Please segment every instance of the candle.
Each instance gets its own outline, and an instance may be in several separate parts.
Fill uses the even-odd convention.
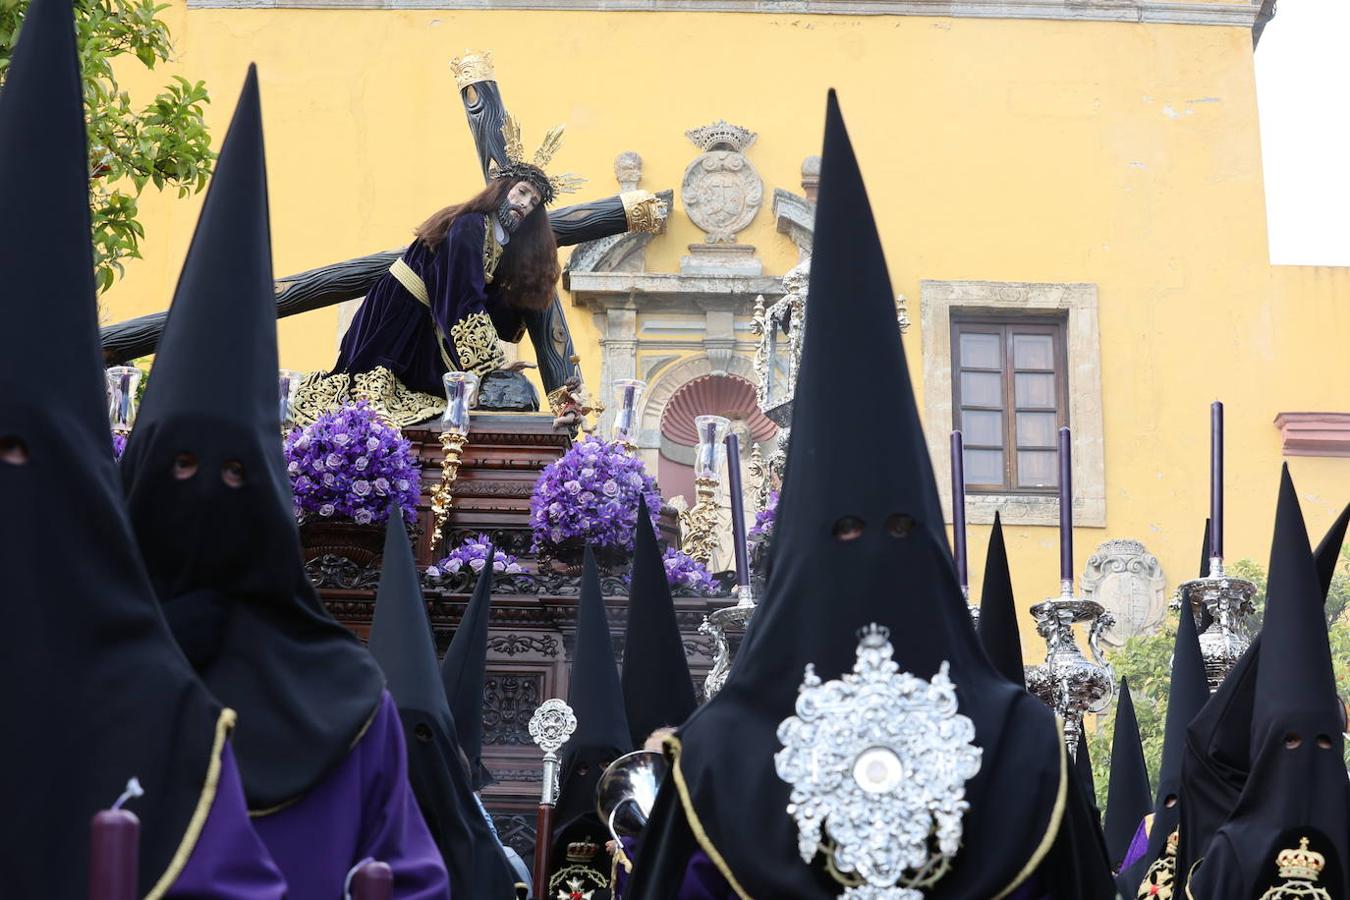
[[[350,895],[353,900],[392,900],[393,894],[394,879],[391,867],[386,863],[378,861],[370,861],[360,866],[353,875],[350,886]]]
[[[135,900],[138,896],[138,863],[139,819],[129,811],[117,808],[97,812],[92,819],[91,832],[89,879],[89,897],[93,900]]]
[[[1062,586],[1070,595],[1073,589],[1072,479],[1071,454],[1071,435],[1069,427],[1060,427],[1059,432],[1059,494],[1060,516],[1060,574]]]
[[[727,459],[736,572],[738,586],[746,587],[750,584],[743,490],[741,476],[739,440],[737,435],[733,433],[726,436]]]
[[[1210,558],[1215,559],[1222,559],[1223,555],[1223,404],[1219,400],[1211,404],[1211,501]]]
[[[954,558],[960,585],[964,594],[968,595],[969,591],[964,479],[963,450],[963,438],[961,430],[953,430],[951,434],[951,463]]]

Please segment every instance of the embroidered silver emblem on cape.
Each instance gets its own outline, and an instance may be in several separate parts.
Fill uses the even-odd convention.
[[[898,669],[888,629],[873,624],[862,630],[853,672],[824,683],[808,663],[795,706],[795,713],[780,724],[777,735],[784,748],[774,756],[777,775],[792,786],[787,812],[797,820],[800,857],[808,863],[824,851],[831,875],[846,887],[841,897],[851,900],[922,900],[922,889],[933,886],[946,874],[962,840],[962,818],[969,805],[964,798],[965,784],[980,770],[982,750],[974,745],[974,724],[959,712],[956,694],[945,660],[930,682]]]

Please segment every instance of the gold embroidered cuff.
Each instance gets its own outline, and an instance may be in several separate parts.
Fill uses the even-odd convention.
[[[664,203],[654,194],[641,190],[621,192],[620,199],[624,208],[629,232],[661,233],[664,229],[667,213]]]
[[[505,353],[501,350],[496,329],[486,311],[468,315],[451,326],[450,335],[461,369],[483,376],[502,367],[505,363]]]
[[[467,87],[480,82],[495,81],[493,58],[491,51],[467,51],[461,56],[450,59],[451,70],[458,89],[462,91]]]

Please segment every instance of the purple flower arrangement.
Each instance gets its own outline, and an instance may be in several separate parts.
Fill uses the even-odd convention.
[[[467,539],[447,556],[426,570],[426,575],[432,578],[458,573],[467,568],[476,573],[481,571],[487,563],[489,540],[486,534],[480,534],[475,537]],[[498,574],[517,574],[523,571],[517,558],[500,550],[493,549],[492,570]]]
[[[673,588],[683,588],[702,593],[713,593],[718,588],[712,576],[703,564],[683,552],[671,547],[665,551],[663,558],[668,583]]]
[[[756,513],[755,520],[748,533],[750,539],[763,539],[771,533],[774,525],[779,497],[779,491],[770,491],[766,507]]]
[[[112,440],[114,460],[120,461],[127,444],[127,436],[113,431],[111,435]]]
[[[558,552],[578,558],[585,544],[599,550],[632,551],[640,495],[645,497],[654,523],[661,506],[661,498],[654,482],[639,459],[625,451],[620,444],[589,437],[573,445],[566,454],[546,467],[537,481],[532,495],[530,520],[533,533],[533,551],[558,556]]]
[[[391,501],[399,504],[408,522],[415,521],[420,476],[409,441],[403,438],[398,429],[383,420],[363,401],[324,413],[313,424],[286,435],[284,447],[298,516],[349,520],[361,525],[386,522]]]

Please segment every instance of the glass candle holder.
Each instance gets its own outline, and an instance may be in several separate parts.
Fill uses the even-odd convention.
[[[294,415],[294,409],[299,387],[304,375],[301,371],[280,368],[278,376],[279,400],[279,417],[283,432],[288,432],[295,426]]]
[[[139,369],[133,366],[114,366],[105,369],[110,425],[114,431],[124,434],[128,433],[134,424],[137,408],[137,393],[143,374]]]
[[[695,427],[699,440],[696,450],[694,467],[697,478],[719,479],[725,466],[726,452],[724,443],[730,428],[730,421],[724,417],[712,415],[695,417]]]
[[[620,379],[615,382],[616,394],[616,413],[612,430],[612,437],[614,441],[624,444],[635,444],[637,436],[637,404],[646,387],[646,382],[636,379]]]
[[[443,430],[467,436],[470,425],[470,411],[476,400],[476,395],[479,384],[479,377],[471,372],[453,371],[443,374],[442,380],[447,400],[447,407],[441,419]]]

